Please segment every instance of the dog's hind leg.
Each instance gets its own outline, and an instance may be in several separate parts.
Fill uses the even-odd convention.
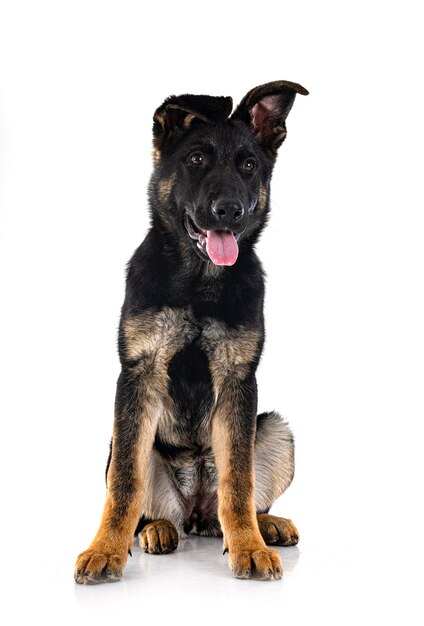
[[[296,545],[299,539],[298,532],[291,520],[267,514],[273,502],[287,489],[291,482],[294,474],[294,447],[293,436],[287,423],[275,412],[258,414],[254,456],[255,479],[254,500],[256,508],[259,529],[266,543],[272,545]]]
[[[292,433],[287,423],[275,412],[258,414],[254,454],[255,483],[254,492],[254,501],[257,513],[257,518],[260,532],[266,543],[272,545],[295,545],[299,539],[297,530],[292,521],[268,514],[270,507],[281,494],[287,489],[291,482],[294,474],[294,445]],[[216,512],[206,520],[199,534],[206,536],[220,536],[222,532]]]
[[[166,554],[176,550],[180,537],[185,537],[184,526],[184,513],[180,495],[176,489],[169,466],[157,452],[153,449],[146,475],[145,487],[142,505],[142,516],[136,530],[141,548],[151,554]]]

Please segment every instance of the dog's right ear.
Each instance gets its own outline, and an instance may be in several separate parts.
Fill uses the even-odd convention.
[[[219,97],[200,95],[185,94],[180,96],[172,96],[166,99],[162,105],[155,111],[153,129],[153,140],[155,152],[155,158],[159,158],[165,142],[188,129],[195,120],[209,123],[225,121],[231,113],[233,104],[231,97]]]

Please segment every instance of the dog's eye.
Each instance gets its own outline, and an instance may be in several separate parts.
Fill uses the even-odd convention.
[[[188,161],[190,165],[198,166],[203,164],[204,162],[204,155],[200,152],[194,152],[189,156]]]
[[[245,159],[242,165],[243,170],[250,173],[251,172],[256,168],[256,162],[254,158],[250,157]]]

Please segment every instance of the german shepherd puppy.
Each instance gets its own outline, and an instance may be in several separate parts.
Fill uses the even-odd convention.
[[[286,119],[297,94],[308,94],[302,86],[286,81],[275,81],[250,90],[232,114],[232,98],[189,95],[171,96],[155,111],[153,128],[154,168],[149,188],[151,228],[129,263],[119,333],[119,352],[122,370],[117,383],[114,428],[106,474],[107,495],[100,527],[90,547],[78,556],[74,575],[77,584],[120,580],[136,533],[142,548],[150,554],[171,553],[190,531],[205,536],[223,536],[224,553],[228,552],[230,567],[237,578],[280,579],[283,571],[279,552],[266,545],[288,546],[298,543],[298,533],[292,521],[267,514],[272,504],[291,483],[294,471],[294,445],[290,428],[275,411],[257,416],[257,392],[255,374],[264,344],[264,276],[254,246],[267,220],[270,204],[270,182],[277,151],[286,136]]]

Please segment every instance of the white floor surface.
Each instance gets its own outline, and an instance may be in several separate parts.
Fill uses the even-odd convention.
[[[316,536],[312,532],[306,534],[297,547],[280,548],[284,567],[284,578],[280,581],[241,581],[233,578],[222,550],[222,539],[191,537],[181,542],[176,552],[168,555],[147,555],[136,544],[121,582],[91,586],[75,585],[72,574],[75,551],[73,544],[66,544],[66,536],[55,552],[38,562],[35,569],[30,557],[32,537],[26,545],[16,549],[16,583],[10,586],[3,603],[3,610],[9,616],[6,623],[81,624],[206,624],[235,623],[252,624],[260,620],[281,624],[387,624],[396,623],[408,625],[422,624],[422,610],[418,605],[420,580],[410,571],[414,561],[412,546],[397,544],[386,551],[383,546],[375,542],[334,541]]]

